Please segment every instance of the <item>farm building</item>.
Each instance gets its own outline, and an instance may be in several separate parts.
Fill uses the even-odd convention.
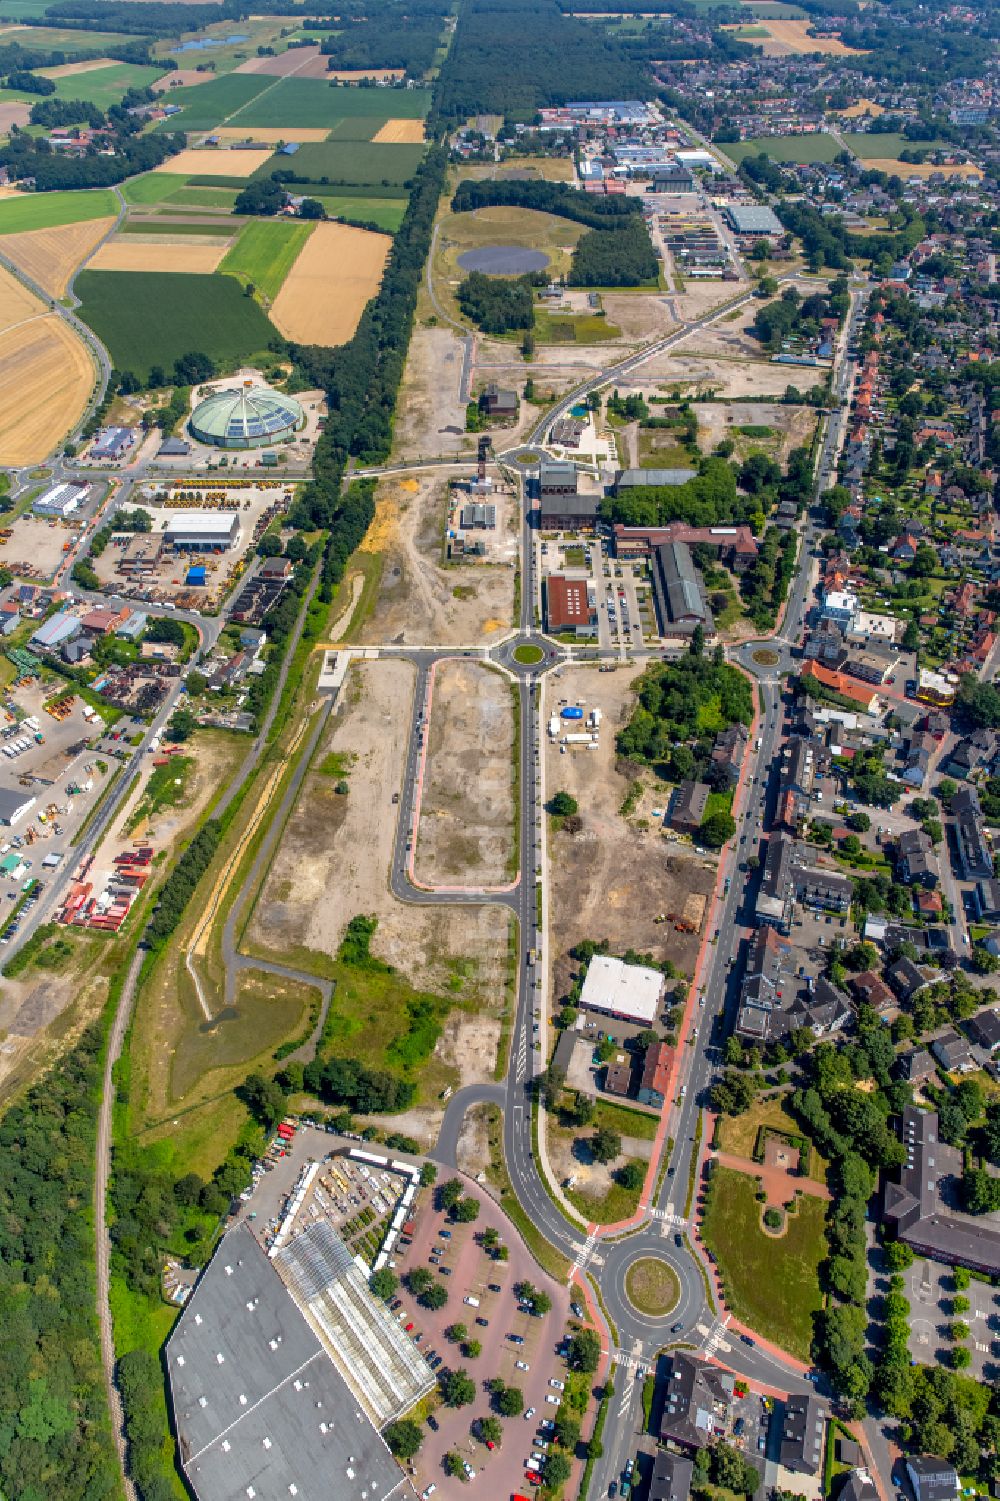
[[[224,551],[237,544],[240,537],[239,515],[235,512],[221,512],[190,510],[182,510],[173,514],[167,523],[163,534],[165,542],[177,550]]]
[[[88,494],[89,485],[67,482],[50,488],[34,501],[32,509],[41,516],[66,518],[80,507]]]
[[[265,386],[245,385],[239,388],[215,392],[195,408],[189,424],[192,435],[205,444],[230,449],[249,449],[266,446],[291,438],[304,427],[306,419],[301,405],[292,397],[276,392]]]
[[[591,959],[579,1002],[582,1008],[604,1013],[649,1027],[656,1020],[663,986],[663,977],[661,973],[648,967],[626,964],[616,958],[598,954]]]

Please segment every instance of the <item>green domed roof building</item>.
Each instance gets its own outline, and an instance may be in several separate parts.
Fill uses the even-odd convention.
[[[199,442],[227,449],[249,449],[267,446],[290,439],[305,426],[306,418],[302,407],[293,397],[279,393],[265,386],[248,385],[216,392],[196,406],[189,423],[191,433]]]

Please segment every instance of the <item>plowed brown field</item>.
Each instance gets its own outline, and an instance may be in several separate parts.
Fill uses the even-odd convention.
[[[53,297],[62,298],[72,274],[114,224],[114,217],[109,217],[58,227],[12,234],[4,237],[3,252],[21,270]]]
[[[392,242],[391,237],[337,223],[318,223],[298,256],[272,305],[271,318],[283,335],[298,342],[334,345],[346,342],[353,335],[365,304],[377,291]]]
[[[425,139],[424,121],[415,119],[389,119],[380,128],[372,139],[374,143],[400,144],[423,143]]]
[[[321,55],[319,46],[312,47],[290,48],[280,54],[272,56],[254,57],[240,64],[235,70],[238,74],[253,74],[280,77],[284,77],[294,74],[298,76],[310,76],[309,65],[320,59],[325,68],[326,58]]]
[[[47,456],[78,420],[92,388],[95,372],[88,349],[73,331],[57,314],[51,313],[9,273],[0,268],[0,465],[15,466],[39,462]]]
[[[208,237],[210,242],[206,244],[203,237],[197,241],[163,236],[148,240],[137,236],[122,236],[113,239],[99,249],[90,264],[90,269],[107,271],[162,272],[208,274],[214,271],[229,247],[229,240],[211,243],[216,237]]]

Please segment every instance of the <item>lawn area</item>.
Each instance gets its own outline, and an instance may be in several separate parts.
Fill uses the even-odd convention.
[[[675,1307],[680,1293],[679,1281],[675,1272],[667,1263],[653,1256],[641,1258],[631,1264],[626,1273],[625,1288],[628,1299],[639,1311],[653,1317],[663,1317]]]
[[[628,1219],[636,1212],[642,1187],[633,1190],[625,1188],[617,1182],[612,1182],[604,1194],[592,1194],[576,1188],[563,1190],[567,1199],[584,1218],[598,1224],[612,1224]],[[645,1173],[647,1165],[643,1160],[629,1158],[629,1162],[636,1161]]]
[[[211,130],[246,105],[273,82],[272,78],[262,75],[232,73],[204,84],[181,87],[170,91],[169,101],[171,105],[180,105],[182,112],[159,123],[155,128],[159,132]]]
[[[289,161],[289,168],[295,172],[297,179],[317,183],[369,185],[380,184],[401,185],[413,175],[424,155],[425,147],[421,145],[401,145],[327,141],[304,143]],[[274,169],[274,162],[268,161],[252,175],[256,178],[269,178]],[[304,191],[297,181],[293,186],[296,192]]]
[[[719,1150],[751,1160],[759,1128],[765,1125],[790,1136],[802,1136],[801,1128],[786,1108],[783,1096],[756,1100],[747,1111],[736,1117],[720,1116],[717,1123],[715,1142]],[[826,1163],[812,1146],[808,1176],[818,1182],[825,1182]]]
[[[639,1111],[603,1100],[595,1101],[594,1120],[595,1126],[608,1128],[622,1135],[651,1141],[655,1139],[659,1121],[659,1115]]]
[[[809,1360],[814,1316],[822,1307],[818,1270],[827,1250],[824,1231],[825,1203],[805,1195],[796,1200],[796,1211],[786,1216],[786,1232],[780,1236],[767,1235],[761,1228],[755,1178],[716,1165],[713,1170],[708,1202],[702,1225],[702,1240],[715,1256],[729,1308],[736,1318],[802,1361]],[[773,1296],[776,1288],[781,1290],[781,1297]]]
[[[763,152],[776,162],[812,163],[817,162],[833,162],[840,149],[831,134],[819,132],[800,136],[752,138],[741,142],[720,144],[719,149],[738,164],[746,157]]]
[[[244,969],[239,975],[234,1011],[211,1028],[188,1027],[179,1038],[170,1065],[171,1095],[176,1099],[183,1099],[197,1089],[218,1070],[249,1069],[256,1060],[262,1060],[286,1039],[298,1035],[305,1027],[311,1013],[319,1014],[320,994],[316,987],[300,981]],[[221,1084],[232,1083],[225,1075],[219,1075]]]
[[[950,149],[948,142],[941,140],[913,142],[896,132],[844,133],[844,138],[853,153],[863,160],[878,159],[888,159],[899,160],[901,151],[908,148],[919,151],[945,150]]]
[[[669,432],[661,429],[645,430],[640,428],[638,435],[638,454],[640,467],[663,468],[693,468],[691,452]]]
[[[119,103],[127,90],[133,88],[145,88],[162,75],[162,69],[127,63],[117,63],[113,66],[55,79],[55,98],[62,100],[80,100],[95,105],[103,111]]]
[[[45,193],[29,193],[0,199],[0,235],[55,227],[114,215],[119,211],[116,196],[109,188]]]
[[[147,205],[159,203],[171,198],[173,194],[183,188],[188,180],[187,175],[162,172],[150,172],[124,182],[122,191],[127,203],[131,205]]]
[[[84,270],[77,279],[76,290],[81,299],[79,316],[92,327],[109,349],[117,369],[133,371],[142,381],[155,363],[169,369],[180,356],[192,351],[201,351],[223,364],[241,362],[266,349],[278,332],[257,305],[245,295],[234,278],[218,275],[99,271]]]
[[[243,230],[237,242],[228,252],[218,268],[221,273],[234,276],[244,285],[251,283],[270,299],[276,297],[288,273],[314,226],[310,222],[289,220],[252,220]]]

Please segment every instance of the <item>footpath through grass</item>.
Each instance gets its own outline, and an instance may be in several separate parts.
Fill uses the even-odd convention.
[[[736,1318],[802,1361],[809,1360],[814,1318],[822,1306],[818,1269],[826,1253],[824,1201],[803,1195],[786,1216],[786,1230],[782,1236],[767,1235],[761,1227],[761,1206],[756,1199],[756,1179],[717,1164],[712,1171],[701,1237],[715,1258],[728,1306]]]

